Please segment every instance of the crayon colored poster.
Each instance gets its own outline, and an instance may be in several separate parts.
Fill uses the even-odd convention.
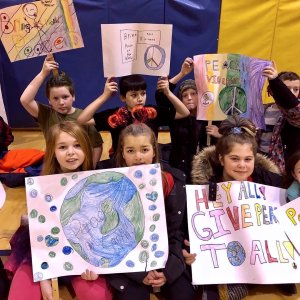
[[[300,198],[298,198],[284,205],[279,208],[278,209],[275,214],[281,226],[284,230],[290,240],[299,253],[300,253],[300,204]]]
[[[198,91],[198,96],[197,119],[202,120],[224,120],[230,115],[240,115],[243,117],[249,118],[260,128],[265,128],[264,115],[264,110],[262,100],[262,91],[266,78],[261,75],[264,67],[271,65],[271,61],[267,61],[238,54],[203,54],[194,56],[194,71],[195,79]]]
[[[161,177],[160,164],[154,164],[127,168],[120,168],[44,176],[26,178],[26,189],[32,256],[34,282],[54,277],[70,275],[77,275],[89,269],[99,274],[147,271],[164,267],[168,256],[168,240]]]
[[[154,24],[132,23],[126,24],[101,24],[102,46],[103,57],[104,77],[118,77],[133,74],[140,74],[158,76],[168,76],[170,67],[170,61],[172,38],[172,25],[164,24]]]
[[[5,8],[0,10],[0,36],[2,42],[11,62],[53,53],[83,47],[83,43],[77,18],[72,0],[42,0],[40,1],[30,2]]]
[[[242,182],[235,181],[219,183],[217,189],[217,201],[208,201],[208,185],[187,185],[187,200],[189,235],[191,247],[189,252],[197,254],[196,260],[192,265],[192,272],[193,284],[257,283],[255,284],[288,283],[300,282],[300,268],[293,268],[295,264],[299,266],[300,258],[279,224],[274,212],[285,200],[286,190],[250,182]]]

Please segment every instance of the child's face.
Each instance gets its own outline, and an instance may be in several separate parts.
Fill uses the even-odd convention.
[[[197,91],[191,88],[187,88],[182,94],[182,99],[181,99],[184,105],[191,111],[197,108],[198,98]]]
[[[296,181],[297,180],[300,184],[300,159],[296,164],[293,170],[292,174]]]
[[[85,155],[80,145],[76,139],[70,135],[65,132],[60,132],[60,133],[55,145],[55,155],[58,162],[63,172],[65,173],[78,171],[83,163],[85,159]]]
[[[74,96],[72,96],[68,88],[64,86],[60,87],[52,87],[49,92],[49,102],[53,109],[58,112],[62,114],[69,114],[73,112],[73,108]]]
[[[239,181],[247,181],[252,174],[254,170],[254,161],[255,163],[254,155],[251,144],[241,144],[237,143],[233,145],[233,146],[230,152],[222,157],[219,157],[221,163],[223,167],[223,180],[226,181],[236,180]]]
[[[126,105],[130,112],[132,109],[132,108],[138,105],[143,105],[144,107],[146,100],[146,90],[140,90],[136,91],[129,91],[127,92],[125,97],[121,96],[121,99]]]
[[[289,89],[297,98],[299,97],[300,81],[300,80],[284,80],[283,82]]]
[[[150,140],[150,137],[145,135],[134,136],[132,135],[128,135],[124,137],[122,155],[124,159],[126,164],[128,167],[138,165],[146,164],[150,164],[152,163],[155,156],[154,150]]]

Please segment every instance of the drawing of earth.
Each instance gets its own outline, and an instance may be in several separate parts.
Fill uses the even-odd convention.
[[[116,172],[109,171],[99,174],[95,174],[87,177],[78,182],[67,194],[61,207],[60,218],[64,233],[75,251],[85,260],[91,264],[100,267],[112,267],[118,265],[127,254],[134,249],[141,240],[144,233],[144,213],[140,197],[135,185],[123,174]]]

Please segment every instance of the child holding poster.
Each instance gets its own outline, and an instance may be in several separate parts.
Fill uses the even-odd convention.
[[[121,274],[108,275],[108,280],[114,290],[114,300],[129,300],[134,299],[145,300],[149,300],[152,288],[159,288],[166,299],[170,300],[174,299],[179,300],[184,300],[195,299],[195,292],[190,282],[190,278],[186,270],[183,256],[181,250],[183,242],[183,229],[185,221],[186,196],[185,191],[185,175],[179,170],[165,166],[162,176],[168,234],[169,246],[169,255],[164,269],[145,272],[140,272]],[[131,124],[122,131],[119,138],[118,148],[116,154],[117,167],[128,167],[137,165],[150,164],[159,162],[158,146],[154,132],[146,125],[142,123]]]
[[[92,148],[86,130],[76,123],[69,121],[54,124],[50,129],[47,136],[46,145],[46,149],[43,168],[42,175],[47,175],[80,171],[84,171],[93,169]],[[51,282],[51,280],[44,280],[40,282],[33,282],[32,273],[30,244],[28,222],[20,227],[11,240],[12,253],[5,265],[6,269],[13,275],[11,286],[8,299],[11,300],[53,300]],[[111,294],[104,278],[87,269],[81,276],[72,276],[70,279],[76,294],[77,300],[87,300],[94,299],[111,300]]]
[[[121,101],[124,102],[125,106],[118,108],[109,109],[96,113],[96,112],[110,97],[114,93],[118,91],[118,85],[112,78],[108,78],[106,82],[103,94],[86,107],[79,117],[78,122],[85,124],[90,124],[94,125],[98,131],[110,131],[112,138],[112,152],[110,156],[116,151],[119,137],[121,130],[132,123],[139,122],[147,124],[158,136],[158,130],[160,126],[168,126],[174,118],[177,119],[183,118],[189,115],[189,111],[183,104],[169,89],[169,84],[167,79],[160,79],[158,83],[158,87],[165,95],[174,107],[174,111],[168,108],[157,106],[145,106],[146,102],[146,94],[147,84],[143,76],[135,74],[121,77],[119,81],[119,88]]]
[[[273,161],[278,165],[283,173],[285,170],[285,164],[288,158],[294,153],[300,150],[300,104],[299,100],[300,80],[299,75],[293,72],[282,72],[278,74],[275,64],[272,66],[265,67],[262,74],[267,77],[269,81],[270,92],[282,114],[282,115],[278,120],[274,128],[270,144],[269,154]]]
[[[75,100],[75,95],[73,82],[65,73],[61,72],[59,74],[51,76],[46,83],[46,95],[50,105],[45,105],[35,100],[35,97],[39,89],[51,71],[58,72],[59,65],[53,58],[53,54],[48,54],[44,62],[42,69],[26,88],[20,98],[21,103],[27,111],[38,123],[46,139],[50,127],[55,124],[61,121],[76,121],[82,109],[80,109],[73,107],[73,103]],[[100,135],[93,126],[87,126],[87,131],[93,147],[93,157],[94,167],[100,159],[102,152],[102,139]]]
[[[242,118],[238,116],[232,116],[222,122],[218,130],[222,136],[215,146],[208,147],[195,156],[192,165],[192,183],[198,185],[209,184],[209,200],[215,201],[217,193],[216,187],[218,182],[237,180],[238,181],[251,181],[267,185],[276,186],[281,186],[281,176],[278,167],[270,160],[257,152],[256,131],[256,126],[248,119]],[[217,289],[214,285],[204,287],[204,292],[208,294],[208,299],[229,299],[241,299],[248,293],[246,285],[240,284],[228,284],[227,286],[219,285]],[[289,294],[296,293],[295,285],[291,284],[285,284],[283,285],[277,285],[284,293]],[[190,254],[185,253],[188,259]]]
[[[191,79],[187,79],[182,82],[179,87],[177,96],[187,108],[190,112],[189,116],[185,118],[177,120],[173,120],[170,126],[170,134],[172,143],[168,147],[164,145],[162,147],[162,152],[163,158],[169,161],[170,165],[183,171],[184,171],[187,177],[187,182],[190,183],[190,179],[191,163],[194,155],[200,150],[207,145],[207,138],[208,136],[212,137],[211,144],[215,144],[219,136],[217,125],[221,122],[215,122],[209,125],[207,121],[197,120],[196,118],[198,102],[198,95],[195,81]],[[187,57],[182,64],[180,72],[169,80],[171,91],[175,90],[177,82],[190,73],[193,69],[193,62],[192,58]],[[155,95],[157,104],[160,106],[170,107],[170,103],[166,100],[164,95],[161,91],[157,90]]]

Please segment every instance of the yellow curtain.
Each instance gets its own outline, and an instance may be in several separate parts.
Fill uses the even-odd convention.
[[[293,71],[300,74],[300,59],[297,58],[300,53],[300,44],[299,40],[300,34],[300,0],[240,0],[236,1],[228,0],[222,0],[219,37],[218,49],[218,53],[237,53],[259,58],[271,60],[275,61],[278,71]],[[264,103],[273,101],[271,97],[267,97],[264,91]]]

